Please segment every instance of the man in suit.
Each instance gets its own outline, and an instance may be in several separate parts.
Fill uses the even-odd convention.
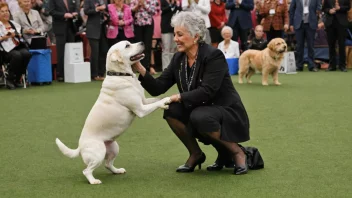
[[[106,31],[105,26],[107,21],[108,13],[108,0],[85,0],[84,5],[84,12],[88,17],[86,25],[86,37],[88,38],[91,49],[91,55],[90,59],[91,67],[91,76],[92,80],[104,80],[105,71],[106,63],[106,56],[109,48],[108,43],[106,36]]]
[[[65,46],[66,42],[74,42],[76,30],[74,29],[73,19],[78,16],[79,8],[79,0],[49,0],[49,13],[53,18],[53,31],[55,35],[56,39],[57,61],[57,81],[62,82],[64,81],[64,54]]]
[[[351,6],[350,4],[350,0],[324,0],[323,6],[323,10],[325,14],[325,20],[324,24],[327,32],[329,49],[329,68],[325,71],[336,71],[336,50],[335,52],[336,41],[338,41],[339,49],[339,69],[343,72],[347,72],[346,65],[345,41],[347,33],[346,29],[348,25],[347,14]]]
[[[252,23],[251,12],[254,8],[254,1],[252,0],[228,0],[225,7],[226,9],[230,10],[230,13],[228,21],[228,26],[230,26],[233,30],[233,35],[232,40],[236,41],[237,42],[238,41],[238,37],[240,37],[241,43],[241,47],[242,51],[244,51],[248,49],[248,35],[249,31],[252,27]]]
[[[305,41],[307,42],[308,54],[308,69],[313,72],[317,72],[319,70],[315,67],[314,60],[314,39],[316,31],[318,24],[318,16],[321,11],[322,3],[321,5],[321,0],[292,0],[289,10],[290,18],[290,28],[292,32],[295,31],[297,44],[296,45],[297,60],[296,61],[296,71],[303,71],[304,55],[304,47]]]

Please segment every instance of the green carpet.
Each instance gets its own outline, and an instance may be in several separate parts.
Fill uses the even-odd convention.
[[[89,185],[82,173],[84,166],[81,158],[69,159],[60,153],[54,142],[57,136],[69,147],[76,148],[83,124],[99,93],[101,82],[75,84],[54,83],[47,86],[32,86],[28,88],[9,91],[4,88],[0,90],[0,197],[61,197],[211,197],[346,197],[351,196],[352,162],[351,152],[352,138],[352,104],[352,70],[347,73],[335,72],[330,73],[322,72],[315,73],[305,72],[294,75],[280,75],[279,79],[283,86],[262,87],[260,83],[260,75],[253,76],[253,84],[237,85],[237,76],[233,77],[236,88],[241,96],[249,115],[251,123],[251,140],[244,144],[258,147],[265,161],[265,168],[242,176],[234,176],[231,168],[218,172],[207,172],[204,167],[213,163],[216,157],[216,151],[210,146],[200,145],[208,158],[201,169],[189,174],[176,174],[175,169],[186,161],[188,153],[176,136],[172,133],[163,119],[161,109],[142,119],[137,118],[125,134],[117,140],[120,146],[120,153],[115,162],[115,166],[125,168],[128,172],[123,175],[112,175],[102,166],[95,171],[95,176],[102,180],[103,184],[97,186]],[[168,94],[176,93],[175,86]]]

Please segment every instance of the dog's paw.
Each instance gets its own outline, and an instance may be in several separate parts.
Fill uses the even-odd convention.
[[[268,83],[262,83],[263,86],[268,86]]]
[[[243,81],[240,81],[237,83],[242,84],[243,84]]]
[[[171,98],[170,97],[166,97],[162,99],[163,104],[166,105],[170,104],[171,102]]]
[[[114,170],[114,174],[122,174],[126,173],[126,170],[123,168],[118,168],[118,170],[117,168],[115,172]]]
[[[250,80],[248,80],[247,83],[250,84],[253,82]]]
[[[101,184],[102,183],[99,179],[95,179],[91,181],[90,180],[90,184]]]
[[[169,105],[163,105],[159,108],[166,110],[169,109]]]
[[[282,84],[278,82],[277,83],[273,83],[278,86]]]

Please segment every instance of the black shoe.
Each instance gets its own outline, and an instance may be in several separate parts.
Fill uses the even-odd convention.
[[[196,166],[198,165],[199,169],[201,169],[201,164],[205,162],[206,158],[205,154],[203,153],[202,153],[200,158],[197,160],[193,166],[190,166],[186,164],[182,165],[177,168],[176,172],[181,172],[185,173],[189,172],[193,172]]]
[[[303,71],[303,68],[296,68],[296,71]]]
[[[347,69],[345,68],[340,68],[340,71],[343,72],[347,72]]]
[[[214,164],[208,166],[207,169],[209,171],[218,171],[222,170],[224,166],[227,168],[234,168],[235,165],[233,161],[231,160],[230,162],[229,160],[225,162],[221,162],[220,160],[216,160]]]
[[[327,72],[332,71],[336,71],[336,68],[331,67],[330,69],[330,67],[325,70]]]
[[[14,83],[10,80],[6,79],[6,87],[11,90],[17,89],[16,88],[16,87]]]
[[[240,175],[248,173],[248,167],[247,160],[247,156],[245,153],[245,166],[240,166],[236,165],[234,169],[234,174],[236,175]]]
[[[318,69],[314,67],[314,68],[308,70],[311,72],[318,72],[319,70]]]
[[[62,77],[57,77],[57,81],[60,82],[64,82],[64,78]]]

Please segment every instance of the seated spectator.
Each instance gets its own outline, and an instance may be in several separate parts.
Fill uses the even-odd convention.
[[[14,21],[19,24],[20,24],[23,29],[23,36],[26,41],[30,44],[31,44],[31,38],[34,36],[43,34],[44,30],[44,25],[42,20],[38,11],[31,9],[32,8],[31,1],[29,0],[19,0],[19,4],[21,9],[14,15]]]
[[[0,45],[3,51],[2,54],[6,62],[9,62],[8,75],[6,79],[6,85],[8,89],[15,89],[19,83],[22,75],[26,73],[27,66],[31,57],[31,55],[26,45],[22,41],[20,33],[21,31],[21,26],[15,22],[9,20],[10,16],[9,9],[7,3],[0,3]]]
[[[263,27],[262,25],[257,25],[255,28],[255,37],[250,41],[249,48],[250,49],[258,50],[262,50],[266,48],[267,46],[267,41],[264,39],[263,34],[264,36]]]
[[[32,9],[38,11],[42,20],[44,25],[44,29],[43,32],[47,34],[50,40],[51,45],[52,44],[55,44],[56,42],[55,36],[52,28],[52,24],[53,20],[51,15],[49,13],[48,8],[47,10],[48,4],[48,0],[32,0]],[[80,2],[84,2],[83,0]]]
[[[222,51],[226,59],[227,58],[238,58],[240,55],[238,42],[231,40],[231,39],[233,35],[233,29],[228,26],[226,26],[222,29],[221,34],[224,40],[223,41],[219,43],[218,48],[219,49]]]

